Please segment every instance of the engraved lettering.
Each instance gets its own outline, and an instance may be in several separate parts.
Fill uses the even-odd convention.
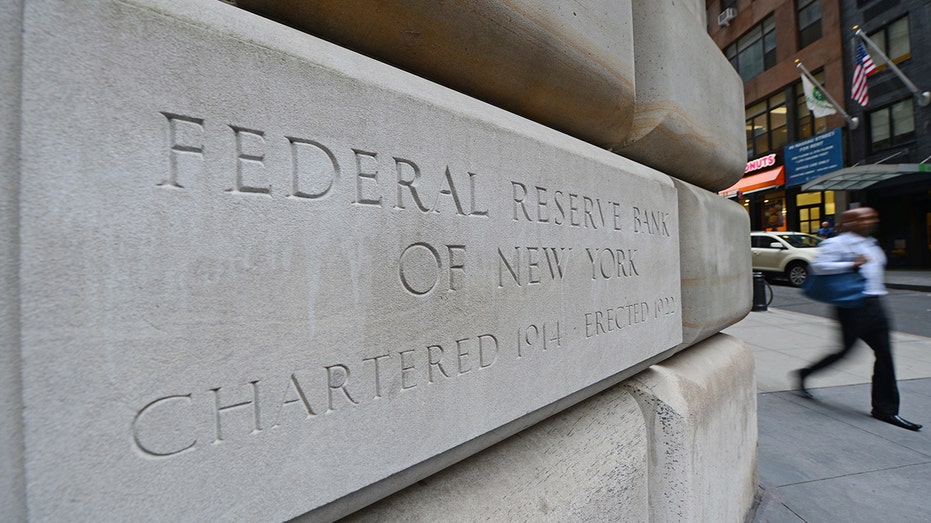
[[[520,247],[515,247],[513,263],[509,262],[509,261],[502,252],[500,248],[497,251],[499,256],[498,273],[498,287],[500,288],[504,287],[503,280],[502,263],[517,285],[521,286],[519,274],[520,266]]]
[[[595,312],[589,313],[584,313],[585,325],[585,337],[590,338],[597,335],[597,331],[593,329],[595,325]]]
[[[677,312],[676,301],[675,297],[664,297],[656,300],[654,304],[654,318],[675,314]]]
[[[668,227],[667,220],[669,216],[668,212],[642,210],[638,207],[634,207],[633,228],[634,233],[671,237]]]
[[[594,207],[594,203],[592,199],[586,196],[583,199],[583,209],[585,224],[590,223],[593,229],[597,229],[592,213]]]
[[[542,283],[541,275],[547,272],[540,270],[541,258],[540,251],[543,250],[543,258],[546,262],[550,279],[554,281],[563,278],[568,265],[569,257],[572,248],[540,247],[525,247],[515,246],[513,258],[509,260],[499,248],[498,253],[498,288],[504,287],[505,268],[518,287],[527,284],[538,284]],[[523,282],[521,267],[526,264],[527,281]],[[522,256],[522,252],[526,252],[526,257]]]
[[[495,336],[488,334],[478,335],[479,353],[479,368],[487,368],[494,364],[497,360],[499,347],[497,338]],[[493,345],[493,349],[491,349],[491,354],[490,359],[486,360],[485,340],[490,340]]]
[[[457,214],[461,216],[465,215],[450,172],[448,166],[445,171],[445,176],[446,186],[439,191],[434,205],[433,212],[439,213],[440,196],[446,195],[451,197],[457,210]]]
[[[609,279],[613,277],[624,277],[624,278],[640,276],[635,264],[634,256],[638,251],[635,249],[613,249],[587,248],[585,249],[590,261],[592,274],[592,279],[596,280],[599,276],[604,279]]]
[[[579,210],[578,203],[578,195],[576,194],[569,193],[569,202],[570,218],[569,223],[573,226],[579,226],[580,222],[578,220],[577,215]]]
[[[197,442],[197,438],[193,436],[193,441],[189,444],[176,449],[154,450],[148,446],[144,445],[140,437],[140,422],[150,410],[167,403],[175,404],[180,401],[183,404],[189,406],[191,403],[191,394],[184,395],[175,395],[163,397],[150,402],[137,413],[132,423],[133,442],[140,451],[149,456],[159,458],[164,458],[176,455],[194,448]]]
[[[636,268],[633,255],[639,251],[635,249],[629,249],[625,251],[622,249],[616,249],[617,257],[618,276],[631,277],[640,275]]]
[[[615,267],[615,262],[614,251],[610,249],[602,249],[599,257],[600,267],[602,276],[606,279],[610,278],[613,274],[613,271]],[[609,256],[605,256],[606,253]]]
[[[536,186],[537,196],[537,221],[541,223],[545,223],[549,221],[549,216],[547,196],[547,189],[542,187]]]
[[[621,330],[627,327],[645,323],[649,318],[650,306],[645,302],[638,302],[614,307],[601,311],[588,312],[583,315],[585,326],[585,337],[590,338],[599,335]]]
[[[305,419],[316,416],[307,398],[305,393],[298,380],[296,374],[291,374],[287,384],[272,428],[275,429],[280,426],[281,417],[285,406],[296,403],[300,403],[304,408],[306,414]],[[288,399],[292,389],[295,393],[295,397]]]
[[[370,358],[365,358],[361,361],[365,362],[372,361],[374,364],[374,373],[375,391],[373,399],[381,398],[381,375],[379,363],[379,359],[389,358],[389,355],[385,354],[386,355],[382,355]]]
[[[523,341],[526,347],[531,348],[535,345],[539,334],[539,329],[534,325],[530,325],[522,329],[518,328],[518,358],[523,357],[523,351],[521,345],[521,332],[523,329]],[[533,333],[531,338],[531,332]]]
[[[330,193],[340,176],[340,171],[334,154],[325,146],[315,141],[291,137],[286,137],[290,144],[292,164],[292,180],[291,197],[304,198],[313,200],[322,198]]]
[[[327,413],[331,412],[335,410],[333,406],[334,392],[338,390],[342,392],[345,397],[353,404],[358,404],[359,402],[353,399],[346,387],[349,380],[350,374],[348,367],[340,364],[325,367],[327,374],[328,400]]]
[[[438,282],[441,263],[439,254],[430,244],[419,242],[409,246],[402,252],[399,262],[399,276],[403,287],[412,294],[421,296],[431,292]],[[452,266],[449,270],[452,274]]]
[[[465,263],[464,258],[466,250],[465,245],[446,245],[449,262],[449,291],[461,290],[463,286]]]
[[[595,314],[596,335],[600,333],[605,333],[606,331],[604,327],[603,320],[603,315],[602,311],[596,311]]]
[[[156,185],[162,187],[185,188],[180,182],[181,177],[187,180],[195,178],[201,175],[203,171],[204,133],[204,120],[165,112],[160,112],[168,121],[169,170],[167,178]]]
[[[477,174],[469,172],[470,188],[470,211],[469,215],[472,216],[488,217],[489,215],[487,209],[483,210],[478,210],[476,204],[477,200],[475,180]]]
[[[518,213],[519,209],[528,221],[532,221],[532,220],[524,202],[527,195],[527,191],[526,186],[518,182],[512,181],[512,197],[514,202],[513,221],[519,221]]]
[[[395,207],[397,209],[405,209],[403,195],[403,188],[407,188],[417,208],[422,212],[429,212],[430,209],[423,204],[418,192],[418,186],[421,173],[419,168],[414,162],[400,158],[394,157],[397,175],[397,197]],[[405,178],[405,170],[411,174]]]
[[[443,367],[442,362],[444,351],[441,345],[432,345],[427,348],[428,352],[429,376],[429,383],[434,383],[433,374],[433,370],[435,366],[445,378],[449,378],[450,376]],[[438,351],[439,355],[437,356],[433,349]]]
[[[376,197],[371,197],[363,195],[364,191],[363,184],[365,180],[371,180],[372,184],[377,190],[378,182],[377,153],[361,151],[362,150],[352,149],[355,156],[356,166],[356,196],[353,203],[361,205],[371,205],[380,207],[382,198],[380,194]]]
[[[527,260],[528,268],[528,284],[540,284],[539,273],[539,260],[538,256],[539,252],[539,248],[535,247],[527,247],[527,252],[528,256]]]
[[[443,261],[437,249],[425,242],[418,242],[407,247],[400,256],[398,265],[400,282],[407,291],[418,296],[426,295],[434,289],[439,282]],[[465,277],[465,259],[466,247],[462,245],[446,245],[446,253],[448,265],[448,292],[459,290],[463,288]]]
[[[517,339],[517,352],[518,358],[524,357],[525,350],[534,351],[538,343],[540,343],[540,349],[544,352],[555,348],[559,348],[562,344],[561,324],[557,320],[554,324],[544,323],[540,325],[532,324],[525,327],[518,328]]]
[[[558,252],[556,247],[552,247],[548,249],[545,249],[546,257],[550,273],[552,279],[557,279],[557,271],[559,279],[563,279],[565,270],[568,265],[569,254],[573,248],[559,248]],[[565,254],[561,259],[560,254]],[[556,271],[553,270],[555,266]]]
[[[255,180],[254,184],[268,177],[265,173],[264,154],[265,143],[264,132],[256,130],[252,130],[230,125],[235,137],[237,164],[235,186],[227,191],[234,193],[253,193],[270,195],[271,190],[269,185],[262,186],[246,183],[246,180]]]
[[[226,411],[248,406],[252,404],[252,411],[254,423],[254,427],[251,433],[254,434],[261,431],[260,423],[259,408],[258,389],[257,385],[259,380],[249,382],[252,387],[252,399],[248,401],[244,401],[237,403],[220,407],[220,395],[221,387],[210,389],[214,394],[214,401],[215,439],[213,443],[217,444],[223,441],[221,426],[221,414]]]
[[[410,389],[416,387],[416,384],[408,385],[407,379],[408,371],[413,370],[415,367],[414,363],[406,361],[406,355],[416,352],[412,349],[410,350],[402,351],[400,352],[401,372],[401,389],[404,390]]]
[[[511,181],[511,197],[513,204],[513,214],[512,221],[524,221],[561,226],[578,227],[596,230],[612,227],[614,231],[622,231],[622,216],[620,203],[582,194],[560,190],[551,190],[546,187],[535,185],[533,193],[529,192],[526,184],[516,181]],[[531,214],[531,205],[537,210]],[[550,203],[555,204],[555,210],[551,209]],[[608,219],[613,219],[613,223],[609,224]]]
[[[461,375],[470,372],[472,368],[468,364],[469,352],[468,348],[465,348],[463,342],[469,341],[469,338],[456,340],[456,344],[458,357],[458,374]]]
[[[234,184],[224,192],[274,196],[269,178],[280,173],[269,172],[265,161],[267,154],[275,153],[290,154],[290,185],[288,193],[281,192],[281,196],[309,201],[323,200],[338,191],[340,179],[346,177],[333,149],[316,140],[283,134],[290,151],[265,151],[268,145],[278,143],[267,138],[266,132],[241,126],[226,125],[232,132],[236,166]],[[416,207],[422,213],[442,214],[444,195],[451,202],[456,216],[489,218],[489,209],[480,201],[479,174],[467,170],[457,177],[448,165],[442,171],[440,183],[431,207],[426,202],[428,198],[421,186],[422,172],[418,164],[413,160],[397,156],[386,156],[394,159],[394,167],[397,180],[393,210],[407,210],[406,191]],[[159,112],[167,121],[168,171],[155,186],[180,189],[203,176],[205,157],[205,119],[166,112]],[[353,205],[384,207],[383,199],[391,198],[378,178],[390,166],[382,164],[380,153],[350,147],[355,163]],[[467,174],[469,187],[468,202],[463,201],[462,188]],[[522,188],[526,196],[526,186],[515,181]]]
[[[564,194],[563,192],[558,190],[554,192],[554,202],[556,205],[558,213],[554,218],[554,223],[557,225],[562,225],[565,221],[566,215],[566,211],[563,205],[562,198],[561,198]]]

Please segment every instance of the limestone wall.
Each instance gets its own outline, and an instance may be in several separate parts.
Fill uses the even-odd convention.
[[[21,67],[20,69],[22,20],[21,15],[22,1],[10,1],[0,5],[0,55],[0,147],[0,180],[5,188],[0,193],[0,384],[0,415],[5,420],[0,425],[0,485],[0,504],[13,519],[25,519],[25,485],[23,451],[21,378],[20,371],[20,324],[18,271],[20,262],[18,234],[19,216],[18,200],[19,186],[19,124]]]
[[[214,0],[26,0],[0,9],[5,51],[1,70],[4,172],[1,322],[4,426],[0,457],[11,519],[332,520],[365,508],[353,518],[430,518],[454,508],[461,518],[737,520],[749,506],[755,472],[755,407],[749,351],[718,333],[750,310],[749,225],[743,210],[711,192],[741,176],[734,160],[743,140],[738,78],[722,56],[701,51],[710,44],[691,3],[541,2],[383,2],[225,3]],[[492,492],[505,496],[479,513],[462,512],[455,503],[474,505]],[[661,444],[692,461],[676,466],[655,453]],[[701,508],[698,492],[714,493]],[[723,440],[742,451],[721,452]],[[461,500],[448,494],[464,483]]]
[[[346,523],[405,520],[413,522],[446,521],[581,521],[602,522],[679,521],[742,521],[756,494],[756,403],[752,353],[741,341],[719,334],[623,382],[401,492],[345,518]]]

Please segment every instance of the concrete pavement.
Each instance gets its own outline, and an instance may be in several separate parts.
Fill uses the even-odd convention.
[[[924,502],[931,483],[931,338],[896,332],[891,335],[902,403],[900,413],[905,419],[925,425],[921,432],[911,432],[873,419],[870,415],[870,386],[873,359],[871,350],[860,341],[848,358],[806,381],[816,400],[804,399],[793,392],[792,372],[839,348],[839,330],[834,320],[771,308],[767,311],[755,312],[723,332],[746,341],[755,355],[758,398],[760,500],[752,521],[772,523],[824,522],[931,521],[931,507]],[[931,290],[931,271],[888,271],[887,282],[893,287],[897,279],[913,290]]]

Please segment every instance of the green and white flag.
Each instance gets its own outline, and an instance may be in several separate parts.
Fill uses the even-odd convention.
[[[822,117],[834,114],[837,112],[832,104],[826,98],[820,87],[813,85],[803,73],[801,76],[805,97],[807,107],[815,117]]]

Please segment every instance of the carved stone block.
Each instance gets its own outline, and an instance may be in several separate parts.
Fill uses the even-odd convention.
[[[741,340],[719,333],[626,381],[623,385],[640,404],[646,419],[650,453],[649,460],[650,521],[743,521],[753,501],[757,486],[757,448],[756,390],[753,354]]]
[[[682,341],[677,189],[666,175],[439,85],[220,2],[175,0],[74,2],[35,0],[24,5],[18,208],[18,308],[28,514],[38,520],[132,519],[142,513],[155,519],[286,519],[354,497],[374,499],[408,485],[618,382]]]

